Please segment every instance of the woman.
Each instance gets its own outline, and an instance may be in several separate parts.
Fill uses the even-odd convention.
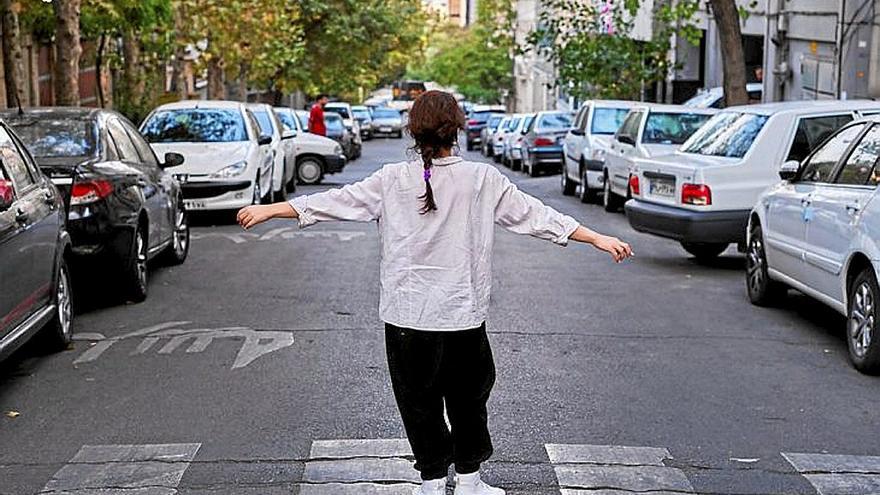
[[[491,456],[493,450],[488,429],[486,404],[495,379],[495,368],[485,328],[491,281],[491,262],[495,223],[515,233],[528,234],[565,246],[569,240],[587,243],[610,254],[617,263],[632,255],[631,247],[618,239],[598,234],[522,192],[492,165],[465,161],[452,153],[465,119],[455,99],[448,92],[427,91],[414,102],[407,126],[421,160],[390,164],[358,183],[272,205],[246,207],[238,213],[238,222],[246,229],[273,218],[297,218],[301,227],[329,220],[378,221],[381,249],[380,294],[380,317],[385,323],[386,350],[393,389],[422,482],[413,495],[445,495],[449,465],[455,464],[456,495],[504,495],[503,489],[491,487],[480,479],[479,466]],[[449,431],[444,415],[444,407],[451,427]]]

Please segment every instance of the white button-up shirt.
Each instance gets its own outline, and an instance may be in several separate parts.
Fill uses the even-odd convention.
[[[474,328],[482,324],[487,316],[491,285],[491,268],[495,223],[515,233],[530,235],[564,245],[579,225],[576,220],[560,213],[520,190],[494,167],[485,163],[464,161],[460,156],[434,159],[431,180],[437,210],[420,215],[425,187],[422,163],[406,162],[387,165],[360,182],[317,194],[295,197],[289,202],[298,213],[300,226],[305,227],[320,221],[378,221],[381,251],[379,313],[383,321],[397,326],[422,330],[450,331]]]

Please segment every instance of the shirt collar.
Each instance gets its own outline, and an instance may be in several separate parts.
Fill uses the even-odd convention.
[[[459,156],[448,156],[446,157],[436,158],[431,161],[433,165],[441,166],[453,164],[458,162],[463,161],[463,158]]]

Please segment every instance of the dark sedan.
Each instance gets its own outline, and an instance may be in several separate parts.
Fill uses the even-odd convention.
[[[361,153],[360,145],[356,140],[354,136],[350,130],[344,126],[343,119],[338,113],[328,112],[324,116],[326,131],[326,137],[334,140],[338,142],[342,148],[347,160],[352,160],[357,158]]]
[[[572,125],[573,118],[571,113],[558,111],[544,111],[537,114],[524,132],[522,169],[531,176],[535,176],[543,170],[551,170],[555,172],[561,170],[563,162],[563,139]]]
[[[482,136],[482,132],[491,116],[495,114],[504,112],[504,108],[499,106],[483,106],[479,105],[473,107],[468,115],[465,127],[466,145],[466,149],[470,151],[476,148],[481,142]]]
[[[183,156],[168,152],[161,163],[136,128],[122,115],[107,110],[78,108],[39,108],[3,114],[7,122],[19,134],[40,167],[64,195],[75,267],[112,267],[109,272],[118,274],[126,298],[139,302],[147,296],[147,262],[160,254],[172,264],[182,263],[189,252],[189,229],[179,184],[164,168],[182,164]]]

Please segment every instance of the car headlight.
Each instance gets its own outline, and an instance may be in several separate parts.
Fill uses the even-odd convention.
[[[222,168],[210,175],[213,178],[225,178],[234,177],[239,175],[243,173],[247,168],[247,161],[240,161],[228,166]]]
[[[605,151],[606,150],[597,148],[592,150],[591,155],[593,160],[598,161],[604,161],[605,157]]]
[[[336,144],[334,148],[334,152],[338,155],[342,154],[342,150],[343,152],[341,145],[337,144]]]

